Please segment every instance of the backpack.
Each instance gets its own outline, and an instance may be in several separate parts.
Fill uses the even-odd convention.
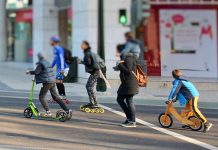
[[[140,65],[138,64],[136,68],[136,74],[133,70],[132,72],[134,76],[135,76],[138,82],[138,85],[141,87],[146,87],[147,86],[148,78],[147,76],[143,71]]]
[[[66,48],[62,48],[64,49],[64,58],[66,63],[68,64],[72,64],[73,60],[72,58],[72,54],[70,50]]]
[[[98,54],[91,52],[92,57],[94,62],[94,66],[93,67],[98,70],[100,69],[104,69],[106,66],[104,61]]]

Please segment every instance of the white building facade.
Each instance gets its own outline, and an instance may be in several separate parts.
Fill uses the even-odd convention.
[[[206,2],[200,5],[189,0],[190,2],[184,2],[180,5],[173,1],[169,3],[168,1],[164,2],[157,0],[150,0],[151,6],[149,11],[150,16],[146,24],[139,28],[144,43],[147,48],[144,57],[147,62],[148,75],[155,76],[170,76],[172,69],[177,68],[182,69],[187,76],[194,77],[199,77],[218,78],[218,45],[217,47],[218,33],[217,27],[218,21],[218,3]],[[115,58],[116,45],[125,42],[124,33],[131,30],[130,25],[134,26],[131,17],[131,12],[134,2],[139,2],[136,0],[104,0],[104,30],[105,60],[107,67],[107,78],[113,81],[119,78],[118,73],[111,69],[119,58]],[[70,33],[71,37],[63,40],[71,44],[70,48],[74,57],[83,58],[83,53],[80,47],[83,40],[89,41],[93,51],[97,53],[99,28],[98,25],[98,0],[64,0],[60,3],[72,2],[66,6],[72,10],[72,15],[70,15],[72,22]],[[37,52],[44,52],[51,62],[53,58],[53,50],[49,43],[52,35],[60,35],[60,29],[70,27],[59,23],[65,20],[64,18],[60,19],[60,13],[63,9],[57,7],[57,0],[34,0],[32,6],[33,16],[32,20],[33,24],[32,30],[33,34],[33,63],[37,62]],[[5,1],[1,0],[0,5],[0,61],[5,61],[7,58],[6,18]],[[124,8],[127,13],[128,26],[124,26],[119,23],[119,11]],[[78,72],[79,82],[85,82],[88,76],[85,72],[84,66],[79,65]],[[196,16],[201,13],[201,17]],[[141,12],[137,9],[138,13]]]
[[[73,56],[83,59],[83,53],[80,47],[83,40],[89,41],[93,51],[97,53],[98,37],[98,0],[73,0],[72,3],[72,52]],[[118,73],[114,72],[112,68],[116,63],[118,59],[115,57],[116,47],[117,44],[125,42],[124,35],[125,32],[130,31],[130,27],[125,27],[119,24],[119,9],[126,9],[128,13],[128,20],[130,20],[130,12],[131,0],[109,0],[111,1],[104,0],[104,8],[105,48],[105,60],[107,67],[107,76],[109,80],[118,79]],[[52,0],[47,1],[43,0],[38,0],[33,2],[33,38],[34,60],[34,64],[37,60],[37,53],[41,52],[45,53],[47,57],[52,61],[52,48],[49,44],[50,37],[54,35],[58,35],[58,16],[57,12],[59,11],[54,5],[54,1]],[[79,82],[85,82],[89,75],[85,71],[84,66],[79,65],[78,70],[78,74]]]

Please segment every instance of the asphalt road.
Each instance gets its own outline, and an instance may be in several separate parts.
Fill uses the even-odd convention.
[[[122,128],[119,124],[126,119],[121,116],[107,110],[104,114],[90,114],[84,113],[79,110],[79,106],[85,102],[79,102],[79,97],[70,97],[74,101],[67,106],[73,109],[73,117],[70,121],[63,123],[53,120],[47,120],[27,119],[23,117],[23,111],[29,101],[23,97],[27,97],[28,93],[27,91],[19,91],[19,92],[8,90],[10,91],[0,91],[0,149],[8,150],[21,149],[49,149],[53,150],[58,149],[87,150],[91,149],[100,150],[185,150],[203,150],[207,149],[198,145],[176,138],[175,137],[158,131],[144,125],[138,124],[137,128]],[[218,146],[218,112],[214,109],[202,109],[203,112],[214,125],[211,131],[207,133],[190,131],[189,129],[182,129],[180,124],[178,122],[174,121],[172,128],[166,130],[183,135],[195,140],[203,142],[210,145],[215,146],[214,149]],[[164,111],[165,107],[157,106],[142,106],[136,105],[137,113],[137,118],[158,126],[159,126],[158,119],[158,115]],[[116,110],[121,111],[117,105],[107,103],[106,106]],[[52,112],[54,113],[60,108],[55,104],[50,104]],[[35,100],[36,105],[42,110],[38,100]]]

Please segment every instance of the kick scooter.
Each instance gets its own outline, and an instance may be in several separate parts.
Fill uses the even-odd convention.
[[[34,116],[35,118],[42,119],[46,119],[59,120],[60,122],[64,122],[70,119],[71,119],[72,115],[72,113],[70,117],[68,117],[68,115],[64,110],[60,110],[56,112],[56,116],[54,117],[55,116],[48,117],[39,112],[37,108],[33,102],[34,92],[35,82],[35,78],[33,78],[32,81],[32,87],[31,92],[29,98],[29,105],[24,111],[24,116],[27,118],[32,118]]]

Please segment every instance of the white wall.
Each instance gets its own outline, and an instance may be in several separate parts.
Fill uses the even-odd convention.
[[[160,18],[161,22],[160,27],[161,54],[161,66],[162,64],[161,72],[162,76],[171,76],[171,71],[176,68],[183,69],[186,76],[193,77],[202,77],[217,78],[217,19],[217,15],[215,10],[185,10],[187,11],[179,10],[160,10]],[[177,42],[177,47],[184,49],[192,47],[192,49],[195,49],[195,53],[191,54],[185,53],[187,54],[175,53],[176,54],[171,53],[171,38],[175,32],[176,28],[181,30],[177,37],[179,36],[179,42]],[[181,24],[175,25],[171,19],[174,14],[179,14],[183,16],[185,20]],[[200,39],[203,26],[209,27],[207,26],[212,26],[212,38],[210,38],[209,34],[204,34]],[[166,27],[166,23],[171,24],[171,27]],[[194,26],[193,27],[192,23],[199,24]],[[187,32],[185,33],[181,32],[182,31]]]
[[[91,45],[94,52],[97,52],[97,45],[98,21],[97,0],[73,0],[72,6],[73,8],[73,35],[72,41],[73,45],[73,55],[83,59],[83,54],[80,47],[81,41],[85,40],[89,41]],[[131,0],[104,0],[104,4],[105,10],[104,14],[105,16],[105,51],[106,63],[108,70],[107,75],[109,79],[119,79],[118,73],[114,72],[112,68],[116,63],[115,52],[117,43],[124,43],[124,37],[123,35],[125,32],[130,30],[129,27],[124,27],[118,23],[118,19],[119,13],[119,9],[127,9],[128,13],[130,17],[130,9]],[[88,74],[85,73],[84,66],[80,65],[79,68],[79,79],[83,79],[88,77]]]
[[[72,45],[73,50],[72,51],[73,55],[79,57],[81,60],[83,57],[83,53],[80,47],[81,44],[83,40],[85,40],[89,41],[93,51],[96,52],[97,52],[97,0],[73,0],[72,6],[73,10],[72,28],[73,36],[72,40],[73,47]],[[83,65],[79,65],[78,73],[79,73],[80,82],[82,82],[82,80],[80,80],[88,77],[88,74],[85,73],[85,70]]]
[[[119,24],[119,9],[126,9],[128,13],[128,24],[130,24],[130,16],[131,0],[105,0],[105,25],[105,55],[107,68],[108,72],[107,73],[107,77],[110,79],[119,79],[119,72],[116,72],[111,68],[116,65],[116,61],[119,59],[115,57],[116,48],[117,44],[121,44],[125,42],[124,35],[125,32],[130,31],[130,29],[129,27],[125,27]]]
[[[34,60],[34,65],[37,61],[37,54],[38,52],[42,52],[45,53],[47,58],[51,61],[53,60],[53,50],[51,46],[49,45],[50,41],[50,37],[54,35],[58,35],[58,13],[59,12],[55,11],[54,2],[54,0],[36,0],[34,1],[33,2],[33,40]]]
[[[6,1],[2,0],[0,2],[0,61],[5,61],[6,59],[6,51],[7,51],[6,49],[7,45],[6,34],[6,15],[5,2]]]

